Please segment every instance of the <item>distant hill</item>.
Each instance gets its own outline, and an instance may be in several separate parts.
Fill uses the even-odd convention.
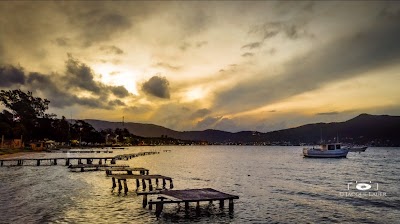
[[[400,116],[376,115],[362,114],[354,118],[344,122],[323,123],[309,124],[293,128],[264,133],[249,131],[245,131],[234,133],[216,130],[192,131],[186,131],[182,132],[169,129],[158,125],[127,122],[123,126],[132,133],[139,136],[148,137],[158,137],[164,135],[178,139],[187,140],[203,140],[212,143],[238,143],[249,144],[256,143],[279,144],[298,144],[302,143],[313,144],[318,143],[322,137],[325,141],[336,141],[337,135],[341,141],[357,144],[362,144],[386,146],[400,146]],[[122,128],[121,122],[112,122],[89,119],[85,121],[91,124],[95,129],[100,130],[108,128],[114,129],[117,128]]]

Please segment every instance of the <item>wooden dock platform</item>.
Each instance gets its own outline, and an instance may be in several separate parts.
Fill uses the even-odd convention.
[[[120,169],[129,167],[129,165],[122,165],[104,164],[80,164],[76,165],[71,165],[67,167],[72,171],[77,171],[77,169],[81,171],[79,172],[90,171],[98,171],[107,169],[118,168]]]
[[[156,205],[156,216],[159,217],[162,211],[165,204],[174,204],[185,203],[185,212],[187,216],[189,212],[189,202],[196,202],[196,213],[199,214],[200,212],[200,202],[206,202],[211,203],[214,201],[218,201],[221,209],[224,207],[224,201],[227,200],[229,201],[229,212],[232,213],[234,209],[234,205],[233,200],[240,198],[238,196],[229,194],[222,192],[216,190],[211,188],[204,188],[200,189],[196,189],[176,190],[164,190],[159,192],[160,196],[156,202],[151,200],[148,202],[150,211],[152,209],[152,205]],[[138,193],[143,195],[143,208],[147,203],[147,193]],[[146,202],[144,201],[146,197]]]
[[[158,190],[166,189],[166,181],[167,181],[171,182],[170,183],[169,189],[173,189],[173,181],[171,177],[169,177],[161,175],[132,175],[125,174],[115,175],[110,175],[111,178],[112,176],[112,190],[114,190],[117,185],[116,182],[117,179],[118,185],[118,193],[122,193],[121,192],[123,188],[126,195],[128,191],[127,179],[132,179],[136,180],[136,191],[138,191],[140,187],[140,181],[141,179],[142,187],[142,191],[146,191],[147,186],[146,185],[146,180],[148,181],[149,189],[149,191],[153,191],[154,189],[160,189]],[[155,184],[155,188],[153,186],[153,179]],[[162,188],[160,185],[160,181],[162,181]],[[123,186],[122,184],[123,181]]]
[[[113,175],[113,172],[120,172],[122,171],[129,175],[133,175],[133,172],[138,171],[140,175],[149,175],[149,170],[144,168],[140,168],[126,167],[110,167],[105,169],[106,173],[107,176],[112,175]]]

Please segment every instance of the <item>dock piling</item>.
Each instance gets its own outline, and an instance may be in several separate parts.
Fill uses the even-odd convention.
[[[136,179],[136,191],[138,191],[140,186],[140,184],[139,179]]]
[[[124,191],[125,195],[127,195],[128,189],[127,183],[126,179],[122,180],[124,181]]]
[[[229,199],[229,213],[233,213],[234,208],[234,204],[233,199]]]
[[[116,185],[115,179],[116,178],[112,177],[112,191],[115,189]]]
[[[122,186],[121,179],[118,179],[118,194],[120,194],[122,189]]]
[[[146,186],[145,179],[142,179],[142,186],[143,190],[146,190]]]
[[[143,197],[143,203],[142,201],[143,208],[146,208],[147,204],[147,194],[144,194]]]

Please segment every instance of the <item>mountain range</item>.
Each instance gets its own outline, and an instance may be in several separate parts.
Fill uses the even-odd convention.
[[[216,143],[227,144],[232,143],[239,144],[296,144],[314,144],[318,143],[322,140],[327,142],[335,141],[338,136],[341,142],[356,144],[383,146],[400,146],[400,116],[378,115],[360,114],[359,116],[343,122],[321,123],[308,124],[293,128],[286,129],[264,133],[251,131],[243,131],[234,133],[230,132],[210,129],[202,131],[177,131],[153,124],[148,124],[128,122],[122,124],[121,122],[112,122],[99,120],[87,119],[85,121],[91,124],[96,130],[121,128],[125,128],[135,135],[145,137],[155,137],[166,136],[183,140],[190,140],[205,141],[216,144]]]

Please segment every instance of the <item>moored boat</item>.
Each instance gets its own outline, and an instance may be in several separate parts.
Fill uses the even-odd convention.
[[[318,147],[307,148],[303,148],[303,153],[304,157],[319,158],[342,158],[346,157],[349,151],[349,148],[345,147],[344,147],[339,143],[331,143],[329,144],[322,144]]]
[[[362,152],[367,151],[365,150],[369,147],[365,146],[353,146],[349,147],[349,152]]]

